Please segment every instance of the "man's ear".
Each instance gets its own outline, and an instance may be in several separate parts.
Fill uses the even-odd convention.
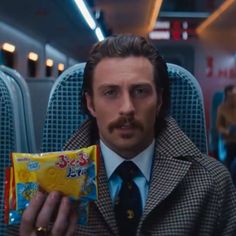
[[[96,117],[96,114],[94,105],[92,97],[87,91],[85,94],[87,108],[92,116],[95,117]]]

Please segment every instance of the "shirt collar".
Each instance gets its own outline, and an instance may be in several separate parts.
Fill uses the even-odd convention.
[[[145,178],[149,183],[150,177],[151,169],[154,151],[155,144],[155,140],[153,140],[153,142],[143,151],[131,159],[137,166],[140,170]],[[101,150],[105,165],[106,171],[108,178],[109,179],[116,169],[125,159],[120,156],[116,153],[106,146],[102,140],[100,140],[100,144]]]

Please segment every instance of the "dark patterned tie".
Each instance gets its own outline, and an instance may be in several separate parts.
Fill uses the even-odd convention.
[[[134,177],[138,176],[140,172],[137,166],[133,162],[129,161],[124,161],[116,170],[116,174],[122,178],[122,185],[120,191],[116,200],[115,201],[115,210],[116,220],[118,225],[119,231],[120,236],[136,236],[137,227],[142,213],[142,207],[141,198],[139,190],[137,186],[133,180]]]

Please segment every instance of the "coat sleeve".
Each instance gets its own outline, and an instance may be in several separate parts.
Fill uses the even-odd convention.
[[[225,117],[224,116],[223,107],[221,106],[219,106],[217,110],[216,124],[217,130],[220,134],[224,135],[228,135],[229,131],[228,132],[228,127],[226,127]]]
[[[228,171],[225,171],[225,175],[222,179],[220,183],[218,191],[219,195],[219,199],[218,218],[218,223],[216,228],[216,231],[214,235],[221,236],[236,236],[236,189],[233,183],[230,175]]]

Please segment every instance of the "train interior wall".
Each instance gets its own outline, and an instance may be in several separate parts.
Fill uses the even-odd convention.
[[[211,112],[212,98],[217,91],[223,91],[225,86],[236,82],[236,69],[235,65],[236,61],[235,52],[232,50],[226,50],[220,45],[212,45],[206,42],[196,39],[197,40],[175,41],[159,41],[154,43],[166,60],[168,62],[180,65],[190,71],[197,79],[202,89],[205,104],[206,118],[206,124],[209,132],[211,125]],[[60,62],[65,65],[65,69],[79,62],[72,58],[70,58],[64,53],[45,42],[40,41],[40,39],[36,39],[32,36],[25,34],[11,26],[0,21],[0,47],[4,42],[8,42],[16,46],[15,54],[14,67],[26,80],[30,79],[28,75],[27,60],[27,55],[31,50],[39,55],[36,77],[33,79],[45,79],[46,75],[45,70],[46,72],[45,62],[47,58],[53,59],[54,63],[53,69],[51,77],[55,79],[58,75],[57,66]],[[37,104],[37,96],[42,92],[31,92],[32,100],[33,112],[38,111],[37,105],[33,103],[35,100]],[[37,129],[42,126],[42,121],[40,121],[40,126],[36,124]],[[50,91],[48,88],[46,97],[48,97]],[[44,102],[42,106],[46,106],[46,102]],[[42,90],[42,86],[37,87]],[[37,122],[37,118],[33,119]],[[43,107],[44,111],[47,108]]]
[[[59,63],[63,64],[65,68],[67,68],[79,62],[76,59],[69,57],[61,51],[51,46],[50,43],[40,41],[40,39],[31,34],[22,33],[20,30],[13,27],[3,22],[0,22],[0,47],[3,43],[7,42],[15,46],[14,59],[14,69],[20,72],[23,77],[26,78],[28,77],[27,59],[29,52],[33,52],[38,54],[39,58],[37,62],[36,78],[43,78],[48,75],[46,75],[46,67],[45,65],[46,59],[52,59],[53,63],[51,77],[58,77],[58,71],[57,67]],[[3,59],[0,54],[0,63]]]
[[[213,97],[215,93],[219,92],[223,92],[225,86],[231,84],[236,84],[236,53],[232,50],[226,49],[222,45],[218,45],[210,44],[204,41],[199,40],[195,40],[187,41],[161,41],[156,43],[156,46],[167,61],[173,63],[178,64],[182,66],[188,70],[195,76],[199,83],[201,87],[203,95],[205,108],[207,133],[209,140],[209,135],[211,131],[212,127],[215,127],[215,117],[212,117],[212,107]]]

